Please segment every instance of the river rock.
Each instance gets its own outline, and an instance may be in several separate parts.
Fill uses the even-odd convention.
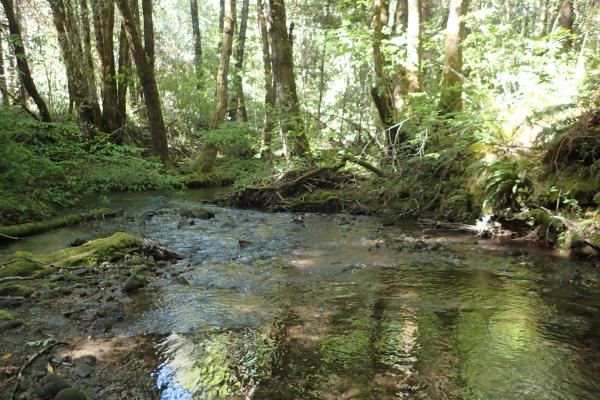
[[[188,208],[190,209],[185,209],[180,211],[179,213],[182,217],[189,218],[193,218],[197,219],[208,220],[214,218],[216,214],[213,212],[209,210],[202,208]]]
[[[96,315],[102,318],[106,318],[115,321],[123,319],[124,315],[124,309],[123,305],[117,302],[108,302],[98,309],[96,311]]]
[[[86,355],[81,357],[80,357],[75,360],[75,369],[78,377],[82,378],[86,378],[90,376],[94,372],[95,366],[97,361],[95,357],[91,355]]]
[[[16,296],[12,297],[10,296],[6,296],[8,297],[1,297],[0,300],[0,308],[5,307],[18,307],[22,305],[25,301],[25,298],[20,296]]]
[[[87,268],[80,268],[71,272],[71,275],[78,276],[82,276],[86,275],[90,273],[90,270]]]
[[[38,387],[35,391],[38,396],[42,398],[49,398],[56,395],[59,392],[64,389],[71,387],[71,385],[68,381],[53,374],[49,374],[42,382],[42,385]]]
[[[85,394],[78,390],[71,388],[65,388],[58,392],[54,398],[54,400],[87,400],[87,398]]]
[[[503,253],[505,256],[514,257],[518,257],[528,255],[528,251],[522,249],[514,248],[508,248],[510,249],[506,249]]]
[[[131,293],[135,292],[145,286],[145,282],[141,279],[140,280],[137,276],[133,276],[129,278],[128,278],[125,283],[123,287],[123,291],[127,293]]]
[[[144,264],[145,262],[144,258],[138,255],[134,255],[126,260],[125,265],[130,266]]]
[[[65,279],[65,277],[61,274],[51,274],[47,279],[48,281],[53,282],[61,281]]]
[[[149,270],[148,266],[144,264],[140,264],[138,265],[134,265],[133,268],[133,272],[136,274],[141,274]]]
[[[3,332],[7,330],[12,329],[19,327],[23,325],[23,321],[19,320],[10,320],[6,321],[0,321],[0,332]]]

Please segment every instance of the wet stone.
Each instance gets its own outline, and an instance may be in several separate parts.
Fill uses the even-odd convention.
[[[90,273],[90,270],[87,268],[80,268],[80,269],[73,270],[71,274],[75,276],[82,276],[86,275]]]
[[[145,283],[141,280],[135,276],[131,276],[133,277],[128,278],[123,287],[123,291],[128,293],[132,293],[135,292],[145,286]]]
[[[125,265],[130,266],[138,265],[140,264],[144,264],[145,262],[146,261],[142,257],[138,255],[135,255],[131,257],[126,260]]]
[[[52,274],[54,275],[50,275],[47,279],[51,282],[55,282],[64,280],[65,278],[63,275],[59,274]]]
[[[123,305],[117,302],[108,302],[97,310],[96,313],[97,317],[106,318],[115,321],[123,319],[124,315],[124,309]]]
[[[19,320],[11,320],[7,321],[0,321],[0,332],[2,332],[19,327],[23,325],[23,321]]]
[[[87,398],[85,394],[78,390],[71,388],[65,388],[67,389],[63,389],[59,392],[58,392],[54,398],[54,400],[87,400]]]
[[[12,297],[8,296],[10,297],[1,297],[0,300],[0,307],[18,307],[22,305],[25,301],[25,297],[14,296],[16,297]]]
[[[42,398],[49,398],[56,395],[59,392],[64,389],[71,387],[71,384],[66,380],[55,375],[50,374],[43,380],[41,386],[37,387],[35,391],[38,396]]]
[[[514,257],[518,257],[528,255],[528,251],[522,249],[514,248],[508,248],[510,249],[506,249],[503,253],[505,256]]]

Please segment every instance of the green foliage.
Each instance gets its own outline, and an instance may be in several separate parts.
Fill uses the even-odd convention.
[[[531,194],[533,183],[529,176],[527,169],[519,169],[515,163],[503,161],[496,161],[487,167],[488,176],[486,180],[485,195],[486,203],[496,208],[512,207],[518,205],[523,205],[527,200]]]
[[[0,224],[38,218],[50,215],[55,209],[76,204],[86,195],[121,190],[140,190],[175,187],[182,187],[182,178],[165,173],[159,160],[141,158],[142,149],[131,146],[120,146],[110,143],[107,136],[99,135],[92,139],[87,138],[74,124],[45,124],[26,117],[19,116],[5,109],[0,109],[0,191],[3,195],[0,199]]]
[[[250,128],[247,124],[236,122],[227,122],[221,124],[217,129],[205,131],[200,136],[201,141],[205,144],[211,144],[216,145],[222,155],[226,158],[242,159],[251,157],[258,152],[260,146],[259,139]]]

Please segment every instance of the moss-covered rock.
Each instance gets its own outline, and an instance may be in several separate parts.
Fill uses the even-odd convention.
[[[100,208],[77,214],[54,218],[41,222],[6,226],[0,227],[0,234],[15,237],[24,237],[33,235],[61,227],[72,225],[85,221],[94,219],[112,217],[120,214],[121,210],[112,210],[105,208]]]
[[[0,296],[8,296],[29,297],[34,293],[34,289],[28,286],[16,284],[11,285],[7,285],[0,288]]]
[[[64,249],[45,255],[35,256],[29,253],[23,252],[16,252],[10,259],[8,264],[4,269],[0,270],[0,277],[13,276],[28,276],[41,277],[49,274],[55,271],[55,267],[94,266],[105,261],[114,261],[122,258],[126,255],[139,250],[142,244],[141,240],[127,233],[119,232],[109,237],[94,240],[77,247],[72,247]]]
[[[9,311],[0,309],[0,321],[6,321],[13,320],[17,319],[17,316],[13,313]]]

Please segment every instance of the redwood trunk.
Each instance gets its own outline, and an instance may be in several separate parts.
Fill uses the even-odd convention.
[[[51,118],[49,111],[45,102],[39,93],[32,77],[22,39],[20,27],[15,14],[13,0],[1,0],[8,21],[9,33],[14,39],[12,42],[18,70],[21,82],[24,87],[36,104],[40,113],[40,117],[43,121],[50,122]]]
[[[5,64],[4,51],[2,37],[3,33],[0,27],[0,90],[0,94],[2,98],[2,106],[9,106],[9,98],[8,93],[7,82],[5,72]]]

